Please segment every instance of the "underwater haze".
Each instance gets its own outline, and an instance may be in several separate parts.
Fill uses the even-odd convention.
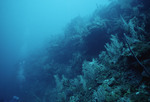
[[[91,14],[94,10],[99,2],[98,0],[93,1],[89,0],[84,0],[80,1],[74,0],[24,0],[4,0],[6,1],[1,0],[0,3],[0,47],[1,45],[0,51],[1,49],[0,56],[0,66],[1,64],[0,73],[1,77],[0,94],[1,97],[7,96],[11,95],[12,90],[17,90],[19,89],[14,88],[16,80],[11,78],[16,76],[15,75],[16,71],[15,64],[16,64],[18,60],[25,58],[27,56],[29,56],[32,52],[36,51],[40,48],[44,46],[45,42],[47,42],[47,40],[51,39],[52,35],[56,36],[62,33],[62,30],[65,28],[66,24],[70,22],[70,20],[77,16],[87,16]]]
[[[150,100],[150,42],[150,0],[68,0],[1,0],[0,3],[0,102],[149,102]]]

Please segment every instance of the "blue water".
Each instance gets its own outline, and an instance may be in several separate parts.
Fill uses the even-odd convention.
[[[1,0],[0,3],[0,102],[10,102],[14,96],[20,97],[21,102],[56,102],[56,90],[54,89],[56,86],[54,75],[57,75],[62,78],[64,73],[70,79],[82,74],[82,63],[84,59],[92,61],[92,59],[98,56],[100,52],[105,49],[104,44],[110,41],[110,33],[117,32],[122,34],[122,30],[116,31],[111,18],[116,19],[120,18],[120,16],[126,16],[125,14],[130,15],[131,11],[128,9],[132,5],[125,5],[126,3],[124,0],[118,3],[118,0]],[[89,31],[91,35],[77,36],[76,35],[84,34],[81,29],[85,27],[85,25],[88,31],[84,30],[88,35]],[[105,27],[107,24],[99,24],[98,21],[102,21],[108,20],[108,24],[110,26]],[[133,5],[140,2],[136,1]],[[124,5],[122,6],[113,6],[114,5]],[[102,18],[94,17],[96,16],[100,16]],[[118,24],[117,28],[120,24],[118,19]],[[77,69],[68,69],[71,67]],[[73,93],[68,92],[70,96]],[[44,95],[46,98],[41,99]],[[97,26],[90,26],[95,24]],[[85,24],[86,21],[90,22]],[[110,30],[114,27],[113,31]],[[81,40],[77,39],[81,37]],[[124,19],[128,19],[127,17]],[[109,9],[102,9],[107,8]]]
[[[0,98],[3,98],[7,100],[11,99],[12,96],[16,95],[20,96],[19,89],[20,85],[16,77],[17,75],[17,70],[19,70],[15,67],[17,66],[19,60],[21,60],[35,51],[37,52],[39,48],[43,47],[45,43],[45,42],[49,42],[46,40],[53,39],[51,38],[54,34],[54,36],[58,36],[62,33],[64,28],[66,24],[70,22],[70,20],[77,16],[89,16],[95,9],[97,4],[102,3],[97,0],[82,0],[84,1],[76,0],[42,0],[8,0],[1,0],[0,3],[0,57]]]

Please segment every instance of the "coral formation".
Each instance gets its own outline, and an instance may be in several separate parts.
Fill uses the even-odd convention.
[[[51,44],[47,46],[47,51],[37,55],[33,55],[37,57],[29,58],[25,65],[24,74],[28,83],[34,81],[33,84],[27,85],[26,83],[24,86],[28,94],[26,97],[32,99],[32,102],[150,102],[150,75],[149,77],[150,70],[150,30],[149,31],[150,24],[150,10],[146,1],[148,2],[148,0],[143,1],[133,0],[116,0],[108,6],[96,9],[92,16],[88,19],[77,17],[71,21],[66,28],[64,32],[64,36],[60,41],[60,38],[52,39]]]

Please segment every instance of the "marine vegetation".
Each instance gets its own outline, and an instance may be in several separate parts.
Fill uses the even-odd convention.
[[[150,7],[150,0],[114,0],[114,2],[110,3],[109,6],[104,7],[98,6],[94,13],[89,17],[85,18],[79,16],[75,18],[67,25],[64,31],[64,35],[56,37],[50,40],[46,48],[41,49],[41,53],[35,53],[31,56],[25,59],[24,68],[24,75],[25,79],[22,88],[26,90],[22,96],[24,98],[24,102],[150,102]]]

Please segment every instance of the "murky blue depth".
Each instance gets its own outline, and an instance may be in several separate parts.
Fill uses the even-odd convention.
[[[149,93],[142,93],[144,90],[149,89],[148,85],[149,75],[149,50],[150,52],[149,41],[150,11],[149,7],[150,3],[148,0],[143,1],[137,0],[121,0],[123,1],[115,0],[1,0],[0,3],[0,102],[118,102],[125,102],[122,100],[136,100],[136,95],[144,94],[141,99],[148,100]],[[139,65],[136,61],[137,56],[142,63],[145,63],[145,67]],[[135,84],[139,84],[139,88],[132,88]],[[112,91],[114,94],[109,95]],[[135,54],[132,54],[132,49]],[[108,92],[109,88],[111,92]],[[126,38],[127,44],[125,41]],[[127,46],[129,42],[129,46]]]

